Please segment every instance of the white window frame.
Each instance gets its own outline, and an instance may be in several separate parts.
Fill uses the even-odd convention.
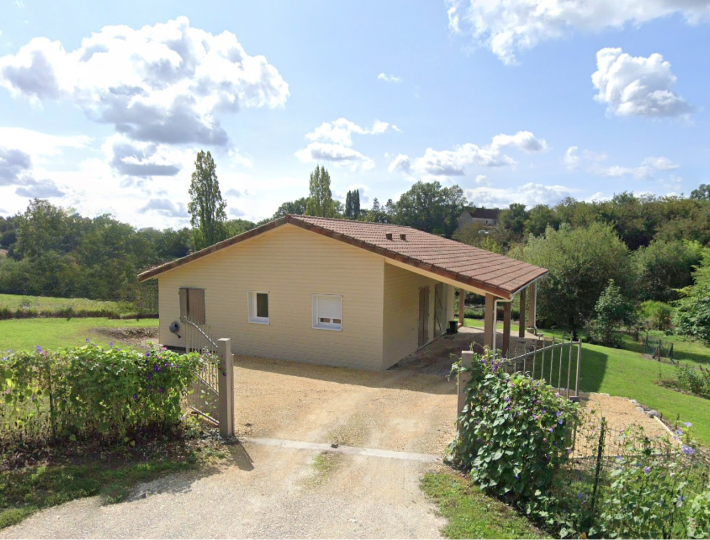
[[[326,294],[312,294],[312,328],[320,330],[342,331],[342,303],[343,297],[342,295]],[[321,297],[336,298],[340,300],[340,323],[325,323],[320,321],[319,306],[318,299]]]
[[[270,325],[270,317],[257,317],[257,294],[267,294],[267,307],[270,316],[270,310],[269,291],[255,291],[248,291],[248,322],[254,324],[259,324]]]

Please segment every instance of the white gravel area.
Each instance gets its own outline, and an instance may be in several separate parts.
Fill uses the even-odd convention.
[[[324,452],[321,446],[283,447],[247,442],[230,447],[231,455],[218,470],[177,474],[139,487],[130,501],[102,507],[98,498],[81,499],[43,511],[14,526],[0,532],[0,538],[373,538],[437,538],[444,521],[418,487],[423,473],[439,465],[411,459],[400,459],[360,453]],[[422,375],[414,368],[400,368],[379,374],[251,358],[238,358],[235,370],[237,428],[241,436],[342,445],[391,451],[441,455],[455,430],[456,397],[454,383],[432,375]]]

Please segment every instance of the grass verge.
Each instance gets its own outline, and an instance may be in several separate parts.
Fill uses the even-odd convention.
[[[148,327],[157,327],[158,319],[126,320],[120,320],[104,318],[86,318],[84,319],[20,319],[0,320],[0,351],[4,352],[9,349],[16,350],[30,350],[39,345],[45,350],[82,345],[87,338],[100,345],[108,345],[110,339],[92,332],[94,328],[102,327],[117,328]]]
[[[681,422],[690,422],[694,424],[693,435],[704,445],[710,448],[710,400],[688,394],[684,394],[657,384],[660,378],[672,379],[676,370],[672,365],[658,362],[644,357],[638,352],[584,343],[582,349],[582,357],[580,383],[580,390],[584,392],[597,392],[634,399],[643,404],[660,412],[666,420],[673,422],[677,419]],[[562,331],[541,330],[545,335],[561,337]],[[481,321],[466,319],[467,326],[481,326]],[[566,381],[566,370],[564,365],[562,379]]]
[[[503,503],[486,495],[468,479],[452,470],[427,473],[421,481],[421,488],[438,505],[440,515],[446,518],[448,522],[441,532],[446,538],[543,538],[543,534],[525,518]]]

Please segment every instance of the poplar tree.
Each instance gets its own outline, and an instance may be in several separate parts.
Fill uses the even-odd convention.
[[[330,186],[330,176],[327,170],[321,166],[317,166],[314,171],[310,175],[310,192],[306,207],[306,215],[310,216],[325,217],[335,217],[335,207]]]
[[[197,155],[195,163],[195,170],[192,174],[191,184],[189,189],[190,201],[188,205],[188,210],[191,216],[191,221],[194,249],[199,250],[212,245],[226,238],[227,234],[225,223],[227,218],[225,210],[226,204],[222,197],[216,173],[216,166],[210,152],[200,151]]]

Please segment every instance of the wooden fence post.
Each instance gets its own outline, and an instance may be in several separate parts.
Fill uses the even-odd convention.
[[[458,372],[457,377],[458,405],[457,412],[457,428],[460,434],[461,428],[460,416],[465,406],[467,394],[466,389],[471,379],[471,375],[470,370],[465,372]],[[473,359],[473,351],[463,351],[462,354],[461,367],[471,370]]]
[[[231,338],[223,338],[218,340],[218,346],[220,361],[218,377],[219,400],[218,407],[218,417],[220,432],[222,436],[229,437],[234,435],[234,392],[233,369],[233,355],[231,351]]]

